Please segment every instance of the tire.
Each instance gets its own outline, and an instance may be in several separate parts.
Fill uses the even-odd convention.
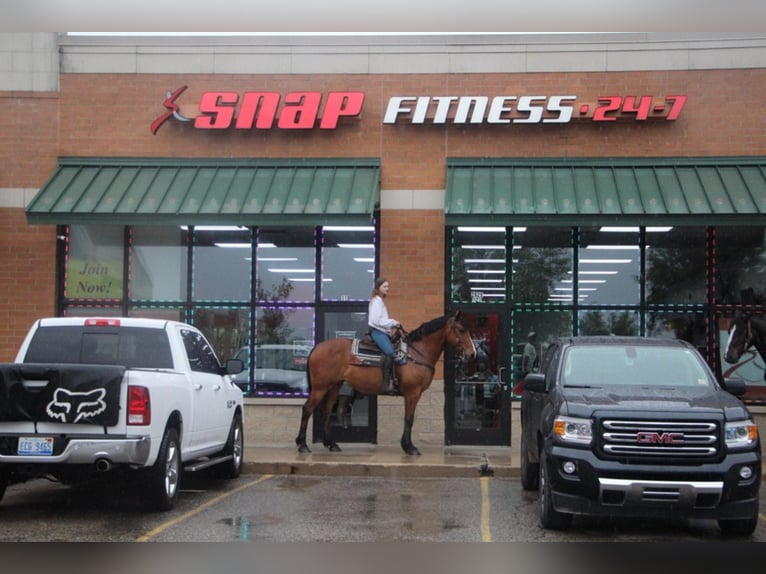
[[[540,490],[539,499],[539,511],[541,524],[545,529],[556,530],[567,530],[571,525],[573,517],[571,514],[563,513],[555,510],[552,499],[552,492],[548,472],[548,463],[547,458],[543,453],[540,458],[539,467],[539,486]]]
[[[529,460],[529,456],[528,447],[522,431],[520,454],[520,462],[521,482],[523,490],[534,491],[539,490],[539,463],[531,463]]]
[[[148,494],[148,503],[151,509],[161,511],[172,510],[179,495],[182,470],[180,442],[177,430],[173,428],[167,428],[163,437],[155,463],[148,473],[146,483]]]
[[[226,479],[235,479],[239,477],[242,470],[244,451],[243,424],[241,414],[236,414],[233,420],[226,446],[222,452],[223,455],[232,455],[232,459],[218,465],[217,471],[217,475]]]
[[[743,519],[722,519],[717,522],[724,537],[750,537],[756,529],[759,518],[757,510],[751,518]]]
[[[8,472],[5,470],[0,470],[0,502],[3,499],[9,480]]]

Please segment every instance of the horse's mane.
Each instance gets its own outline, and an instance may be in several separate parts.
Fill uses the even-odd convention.
[[[441,317],[433,319],[424,323],[414,330],[409,333],[408,337],[410,341],[416,341],[421,339],[425,336],[440,330],[442,329],[451,315],[446,315]]]

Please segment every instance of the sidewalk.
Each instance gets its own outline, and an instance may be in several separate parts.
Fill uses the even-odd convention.
[[[373,445],[369,444],[341,443],[342,452],[330,452],[321,444],[310,444],[311,453],[300,454],[294,444],[274,446],[256,446],[246,447],[242,473],[253,474],[290,474],[340,476],[396,477],[476,477],[480,476],[519,477],[518,453],[512,451],[513,446],[418,446],[421,456],[406,455],[398,445]]]

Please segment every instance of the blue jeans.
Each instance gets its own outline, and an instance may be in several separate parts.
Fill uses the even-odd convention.
[[[372,338],[384,354],[391,357],[394,353],[393,345],[391,340],[387,333],[385,333],[376,329],[372,328],[371,331],[371,336]]]

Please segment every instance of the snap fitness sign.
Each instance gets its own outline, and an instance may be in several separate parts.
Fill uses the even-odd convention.
[[[578,101],[577,95],[506,95],[502,96],[396,96],[389,98],[383,118],[383,124],[438,125],[462,125],[559,124],[580,121],[605,122],[628,121],[640,122],[654,120],[675,121],[679,116],[687,99],[686,95],[651,96],[619,95],[599,96],[595,102]],[[178,101],[188,86],[184,85],[174,91],[168,91],[163,105],[166,111],[157,117],[149,128],[155,136],[160,127],[172,118],[201,130],[269,130],[274,129],[287,130],[336,129],[343,118],[357,118],[361,115],[365,97],[364,92],[352,91],[323,92],[309,91],[286,92],[250,91],[241,93],[229,91],[205,91],[196,104],[183,104]]]

